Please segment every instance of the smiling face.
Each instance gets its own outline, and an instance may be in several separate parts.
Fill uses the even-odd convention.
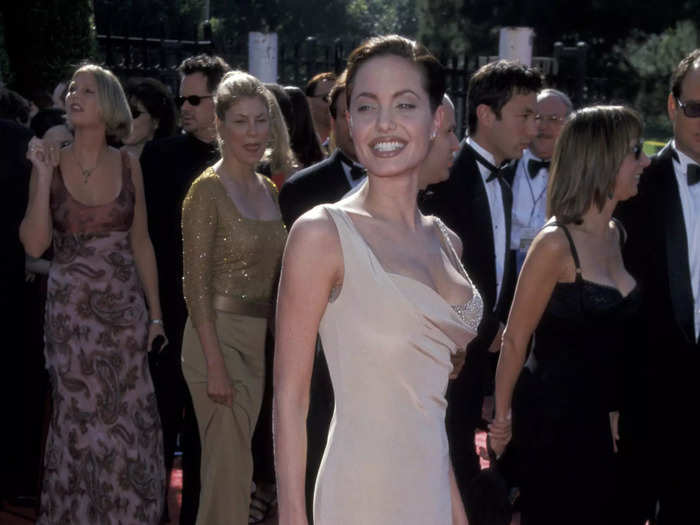
[[[380,177],[401,175],[417,171],[428,153],[430,133],[439,127],[439,116],[431,112],[428,95],[424,87],[421,71],[407,59],[392,55],[385,55],[370,59],[360,66],[354,78],[348,115],[351,134],[359,162],[372,174]]]
[[[616,176],[614,190],[613,194],[615,199],[619,201],[624,201],[636,195],[638,191],[638,185],[641,174],[646,167],[650,164],[650,160],[641,148],[641,143],[637,140],[631,142],[629,151],[625,157]]]
[[[73,127],[78,127],[99,124],[104,125],[97,89],[97,82],[93,73],[87,72],[81,72],[76,74],[69,85],[68,92],[66,98],[66,107],[67,117]]]
[[[158,121],[153,118],[148,112],[142,102],[133,96],[130,101],[130,106],[132,113],[132,131],[126,138],[122,140],[123,144],[128,145],[132,145],[141,144],[150,141],[153,137],[158,127]]]
[[[207,78],[202,72],[196,72],[184,76],[181,81],[180,88],[180,96],[187,97],[194,95],[201,97],[210,97],[208,98],[202,98],[198,105],[193,105],[189,101],[185,101],[182,106],[180,111],[182,128],[188,133],[192,134],[199,139],[208,143],[214,122],[215,114],[213,98],[211,98],[212,93],[207,89]]]
[[[260,97],[243,97],[234,103],[226,112],[223,121],[217,119],[217,130],[223,143],[223,152],[225,156],[231,156],[244,166],[255,166],[260,160],[267,145],[270,133],[270,125],[267,106]]]
[[[429,185],[433,184],[446,180],[449,176],[449,170],[453,163],[455,154],[459,148],[459,143],[456,133],[456,125],[455,110],[453,104],[447,99],[441,106],[439,110],[443,112],[441,123],[429,152],[421,167],[419,178],[419,188],[423,189]]]
[[[678,104],[673,94],[669,94],[667,105],[669,117],[673,125],[675,141],[678,148],[696,162],[700,163],[700,118],[690,118],[686,116],[683,110]],[[682,103],[693,102],[700,102],[700,63],[690,69],[687,73],[681,84],[680,100]]]

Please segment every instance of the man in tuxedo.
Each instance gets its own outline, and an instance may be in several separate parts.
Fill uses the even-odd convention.
[[[429,187],[421,199],[421,210],[439,216],[464,242],[462,262],[484,301],[484,315],[476,337],[468,346],[464,369],[448,388],[447,430],[455,476],[464,499],[471,481],[481,468],[474,444],[474,432],[481,419],[481,407],[485,384],[495,369],[495,361],[489,362],[489,351],[498,352],[515,273],[509,249],[512,200],[509,184],[502,178],[499,167],[505,160],[519,158],[536,135],[536,96],[542,86],[541,75],[535,70],[511,61],[500,60],[483,66],[471,77],[468,88],[468,121],[469,135],[462,143],[447,181]]]
[[[515,251],[516,268],[518,272],[521,267],[528,249],[536,234],[546,221],[546,195],[550,164],[556,141],[566,120],[573,109],[572,102],[564,92],[548,88],[541,91],[537,96],[536,114],[537,134],[523,154],[521,159],[504,169],[504,177],[511,183],[513,196],[511,239],[511,249]]]
[[[318,204],[335,202],[341,198],[351,189],[364,179],[364,169],[357,163],[354,148],[345,115],[347,107],[346,100],[345,73],[342,73],[329,95],[330,99],[329,111],[332,136],[337,147],[328,158],[296,173],[285,182],[280,191],[279,202],[284,222],[289,229],[298,217]]]
[[[183,426],[182,446],[183,492],[180,524],[195,523],[199,497],[200,442],[191,399],[182,374],[180,361],[183,331],[187,316],[187,310],[182,291],[183,262],[182,257],[181,209],[184,198],[193,180],[219,158],[214,124],[215,116],[213,97],[220,80],[231,67],[220,57],[203,54],[185,59],[179,67],[181,80],[177,102],[180,112],[183,134],[147,144],[141,157],[150,233],[157,257],[159,283],[165,330],[170,344],[161,355],[152,356],[152,373],[163,429],[166,466],[171,469],[178,427]]]
[[[625,388],[620,418],[620,453],[625,476],[623,486],[627,491],[625,502],[629,523],[641,524],[658,510],[658,525],[689,523],[697,516],[697,489],[700,485],[700,452],[694,434],[687,434],[697,415],[698,389],[697,382],[700,366],[700,190],[700,49],[696,49],[680,62],[672,76],[667,111],[673,126],[674,138],[656,155],[640,178],[638,196],[621,204],[617,213],[629,233],[623,253],[626,267],[637,281],[643,296],[642,317],[635,344],[631,346],[625,364]]]

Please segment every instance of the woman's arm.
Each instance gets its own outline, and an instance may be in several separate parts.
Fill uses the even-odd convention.
[[[127,155],[128,162],[130,163],[131,175],[135,191],[134,217],[129,236],[136,267],[148,305],[150,320],[160,321],[156,323],[149,322],[148,335],[148,345],[149,351],[154,338],[159,335],[165,336],[162,321],[162,312],[159,298],[157,266],[153,246],[148,232],[146,208],[141,170],[139,163],[133,156]]]
[[[290,231],[283,259],[282,271],[277,303],[276,342],[274,369],[274,401],[273,410],[276,476],[278,481],[279,525],[306,525],[305,480],[307,445],[306,422],[309,403],[309,391],[318,327],[333,288],[342,281],[343,261],[339,238],[334,225],[323,209],[315,209],[298,219]]]
[[[50,207],[50,187],[54,169],[59,164],[60,152],[56,146],[50,145],[35,137],[31,139],[28,145],[27,157],[33,165],[29,188],[29,195],[26,212],[19,229],[19,236],[27,255],[39,258],[50,245],[52,236],[52,223]]]
[[[198,334],[207,367],[207,395],[215,402],[231,407],[233,402],[234,391],[228,374],[216,331],[213,303],[212,275],[213,253],[218,222],[218,213],[215,199],[217,190],[223,191],[215,180],[208,177],[200,177],[193,182],[183,203],[182,214],[183,251],[183,289],[190,318]]]
[[[510,410],[513,391],[524,362],[528,342],[548,303],[555,285],[565,275],[574,273],[569,258],[570,248],[563,233],[554,228],[547,228],[536,237],[526,257],[517,285],[515,295],[504,334],[495,377],[495,420],[489,427],[489,439],[491,447],[497,455],[501,454],[510,439]]]
[[[450,484],[451,504],[452,510],[452,525],[468,525],[465,508],[462,499],[451,462],[450,463],[450,472],[449,470]]]

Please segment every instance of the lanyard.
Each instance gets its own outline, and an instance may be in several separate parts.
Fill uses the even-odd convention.
[[[524,167],[525,173],[525,177],[530,193],[532,201],[532,206],[528,221],[528,225],[531,225],[532,220],[538,204],[542,197],[545,193],[547,189],[547,185],[543,188],[537,197],[536,197],[531,183],[530,176],[527,170],[527,166]]]

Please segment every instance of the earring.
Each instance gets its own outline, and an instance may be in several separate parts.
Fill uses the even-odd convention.
[[[430,135],[430,140],[433,141],[435,140],[436,136],[436,131],[434,130],[433,129]]]
[[[607,196],[609,200],[612,200],[613,198],[613,191],[609,191]]]

